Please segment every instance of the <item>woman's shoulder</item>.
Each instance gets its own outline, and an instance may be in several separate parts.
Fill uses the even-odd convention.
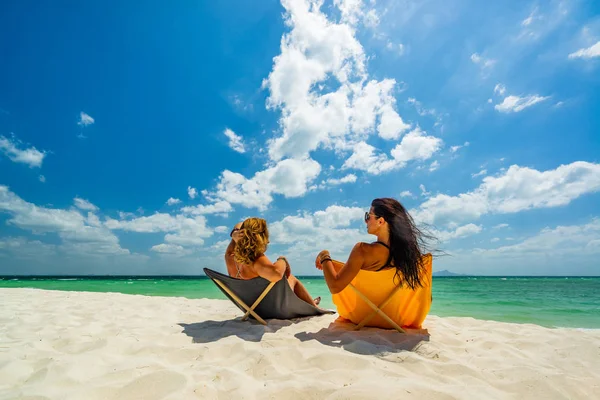
[[[370,252],[375,250],[376,251],[387,248],[388,247],[379,242],[373,242],[369,243],[365,242],[358,242],[354,247],[362,251]]]

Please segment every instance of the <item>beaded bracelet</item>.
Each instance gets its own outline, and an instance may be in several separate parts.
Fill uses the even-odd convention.
[[[326,261],[331,261],[332,263],[332,259],[329,257],[325,257],[321,259],[320,260],[321,264],[325,262]]]

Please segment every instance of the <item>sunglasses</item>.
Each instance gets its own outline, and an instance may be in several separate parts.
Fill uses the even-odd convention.
[[[232,236],[236,231],[240,231],[242,229],[240,228],[234,228],[230,233],[230,237],[232,237]]]
[[[365,222],[368,222],[369,220],[371,215],[375,216],[375,218],[380,218],[376,215],[369,212],[365,212],[364,218]]]

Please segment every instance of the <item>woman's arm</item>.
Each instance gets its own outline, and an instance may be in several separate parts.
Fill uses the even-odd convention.
[[[234,252],[236,243],[232,239],[227,248],[224,256],[228,274],[232,277],[236,277],[238,273],[238,270],[235,264],[234,257]]]
[[[281,280],[286,270],[286,263],[284,259],[280,259],[273,263],[265,256],[260,256],[255,262],[253,266],[256,273],[260,276],[270,281],[271,282],[275,282]]]
[[[317,256],[316,267],[323,270],[326,283],[331,293],[334,294],[341,292],[356,276],[361,269],[364,262],[364,257],[362,245],[361,243],[357,243],[352,250],[347,262],[340,268],[335,268],[328,251],[324,250]]]

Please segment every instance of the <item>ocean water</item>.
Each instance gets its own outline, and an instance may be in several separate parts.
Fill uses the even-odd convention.
[[[434,277],[433,286],[433,302],[430,314],[444,317],[449,316],[469,317],[506,322],[525,323],[532,323],[548,327],[568,327],[592,329],[600,329],[600,277]],[[101,292],[114,292],[155,296],[221,299],[226,299],[213,282],[204,277],[80,277],[76,278],[60,277],[33,277],[23,278],[1,277],[0,288],[35,288],[51,290]],[[326,308],[334,308],[328,289],[322,277],[299,277],[312,295],[322,297],[322,306]]]

